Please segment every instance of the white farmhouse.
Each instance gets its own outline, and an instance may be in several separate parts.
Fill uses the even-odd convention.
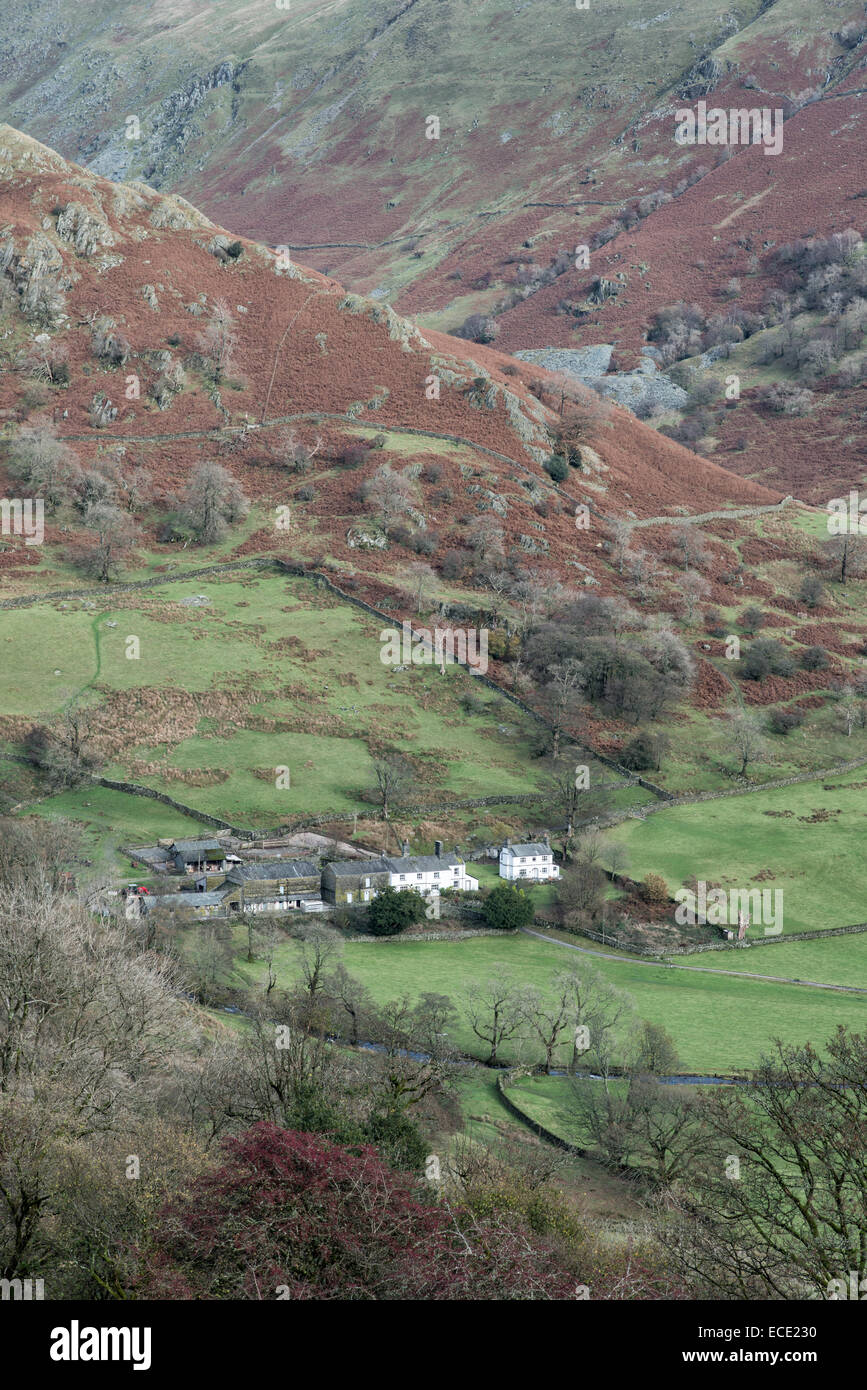
[[[479,881],[467,874],[464,860],[455,852],[443,853],[442,841],[435,841],[435,854],[427,856],[412,856],[408,854],[408,845],[404,844],[404,855],[397,858],[386,857],[385,861],[389,870],[389,885],[397,889],[414,889],[426,895],[434,891],[450,888],[466,891],[478,891]]]
[[[507,841],[499,854],[499,877],[510,880],[526,879],[540,881],[559,879],[560,875],[559,867],[554,862],[553,854],[546,834],[544,842],[535,842],[516,844]]]

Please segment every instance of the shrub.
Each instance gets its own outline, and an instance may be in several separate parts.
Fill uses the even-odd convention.
[[[455,336],[479,343],[490,343],[499,335],[499,326],[493,316],[476,313],[469,316],[455,332]]]
[[[798,598],[807,608],[814,608],[822,605],[825,595],[824,587],[820,579],[813,575],[807,575],[803,579],[798,592]]]
[[[378,936],[390,936],[397,935],[406,928],[423,919],[426,914],[426,906],[424,898],[415,889],[399,890],[387,885],[378,891],[377,895],[369,905],[367,913],[367,930],[372,934]]]
[[[226,1299],[256,1301],[285,1292],[291,1300],[357,1301],[566,1300],[573,1295],[577,1275],[543,1238],[495,1214],[491,1217],[422,1199],[416,1174],[394,1172],[369,1145],[341,1147],[323,1136],[262,1121],[224,1142],[221,1166],[189,1183],[155,1218],[146,1249],[137,1261],[135,1297],[179,1301]],[[370,1130],[383,1132],[386,1143],[402,1142],[417,1173],[417,1157],[405,1124],[390,1117],[367,1121]]]
[[[668,741],[665,736],[647,731],[643,731],[638,734],[624,747],[620,759],[621,764],[628,769],[636,771],[659,769],[662,757],[667,749]]]
[[[789,734],[792,730],[801,726],[805,716],[803,711],[795,708],[778,707],[773,709],[769,713],[769,727],[773,733],[785,736]]]
[[[659,903],[668,901],[669,893],[666,881],[661,875],[652,872],[647,874],[641,886],[642,897],[648,902]]]
[[[556,455],[551,455],[544,465],[546,471],[555,483],[562,483],[567,478],[569,471],[569,467],[567,462],[563,457]]]
[[[778,640],[765,637],[755,642],[744,657],[742,665],[742,674],[748,679],[760,681],[769,675],[791,676],[794,669],[794,663],[790,655]]]
[[[810,671],[822,670],[828,667],[830,662],[829,654],[821,645],[816,645],[806,648],[801,657],[801,664],[804,669]]]
[[[763,611],[755,605],[750,605],[745,609],[741,615],[741,624],[745,632],[752,635],[762,626],[765,620],[765,615]]]
[[[503,882],[492,889],[485,900],[483,907],[484,920],[488,926],[501,930],[516,930],[530,924],[534,917],[534,909],[531,901],[523,890],[508,882]]]

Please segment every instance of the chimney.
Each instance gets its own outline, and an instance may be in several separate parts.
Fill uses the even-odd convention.
[[[550,843],[549,832],[546,831],[544,834],[543,839],[544,844],[547,849],[550,849]]]
[[[408,857],[410,853],[410,849],[409,842],[403,840],[402,845],[402,857]]]
[[[443,848],[443,843],[440,839],[435,841],[434,852],[436,857],[441,859]]]
[[[505,842],[505,846],[506,848],[510,848],[512,843],[511,839],[507,838]]]

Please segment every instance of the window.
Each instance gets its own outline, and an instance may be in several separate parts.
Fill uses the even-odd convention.
[[[370,900],[370,894],[369,890],[365,890],[362,895],[365,902]]]
[[[439,879],[440,875],[438,871],[435,871],[433,874],[434,879]]]
[[[347,892],[346,896],[346,900],[347,904],[351,904],[353,900],[353,896],[352,892]]]
[[[416,876],[419,881],[423,878],[423,874],[418,872]]]
[[[371,881],[370,877],[366,877],[364,881],[364,886],[369,889]]]
[[[403,882],[405,881],[406,875],[402,874],[400,876],[400,881]]]

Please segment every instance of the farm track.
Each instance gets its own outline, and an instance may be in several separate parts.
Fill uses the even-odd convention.
[[[832,984],[801,979],[725,969],[677,964],[661,959],[657,961],[601,951],[564,942],[528,928],[521,928],[524,933],[580,953],[605,959],[643,965],[653,968],[675,969],[695,973],[706,973],[774,983],[783,983],[836,992],[867,994],[867,988]]]

